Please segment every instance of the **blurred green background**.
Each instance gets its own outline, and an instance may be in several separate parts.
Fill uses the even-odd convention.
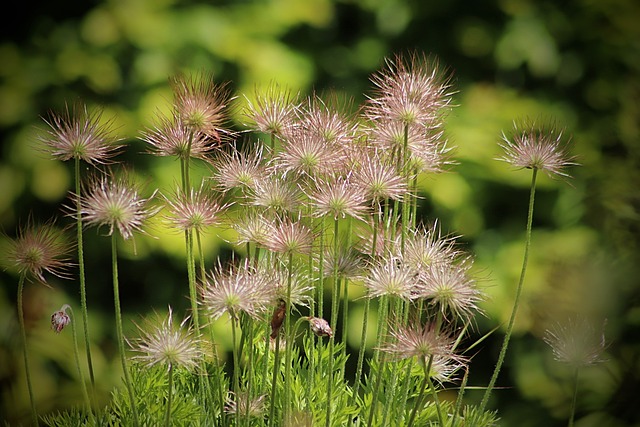
[[[383,66],[384,57],[415,50],[435,55],[453,72],[456,106],[446,119],[446,131],[459,163],[449,172],[421,180],[426,218],[438,218],[445,231],[460,235],[466,249],[475,255],[478,276],[489,297],[474,335],[480,336],[508,317],[521,263],[530,174],[497,161],[499,137],[520,117],[554,116],[573,137],[572,151],[582,166],[572,169],[570,183],[543,178],[539,184],[530,264],[516,331],[499,384],[510,388],[495,391],[493,404],[506,426],[565,426],[571,397],[570,371],[554,361],[541,336],[550,323],[569,311],[607,318],[607,362],[583,372],[577,426],[640,426],[638,403],[640,367],[639,209],[640,203],[640,3],[634,0],[575,1],[493,0],[489,1],[331,0],[224,1],[214,2],[162,0],[55,1],[14,3],[0,30],[0,229],[10,237],[30,213],[43,220],[56,216],[61,226],[72,223],[60,210],[72,186],[72,165],[53,161],[37,149],[37,137],[44,127],[41,117],[76,100],[103,107],[128,145],[124,160],[132,162],[140,175],[148,177],[149,189],[173,187],[178,163],[145,155],[139,132],[151,124],[158,109],[166,109],[171,96],[166,78],[180,71],[212,71],[218,82],[229,81],[234,94],[252,96],[255,87],[273,80],[304,94],[331,90],[361,103],[371,88],[368,77]],[[26,288],[25,301],[36,395],[40,412],[67,408],[81,400],[72,363],[70,334],[54,335],[49,328],[49,316],[65,302],[78,307],[77,283],[52,280],[53,290],[31,284]],[[154,309],[165,310],[168,303],[184,314],[188,305],[183,244],[179,235],[136,238],[136,254],[131,244],[121,245],[121,290],[126,318],[135,320]],[[113,329],[108,243],[103,235],[91,228],[86,235],[88,293],[97,380],[104,398],[120,378]],[[29,413],[15,310],[17,277],[0,273],[0,418],[14,424]],[[499,332],[484,342],[471,364],[470,385],[487,385],[502,337]],[[212,235],[205,243],[211,257],[234,249]],[[234,127],[243,129],[239,106],[234,117]],[[353,310],[352,329],[360,328],[357,307]],[[470,403],[482,396],[468,392]]]

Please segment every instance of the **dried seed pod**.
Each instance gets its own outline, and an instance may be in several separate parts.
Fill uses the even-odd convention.
[[[271,320],[271,338],[274,339],[276,338],[282,326],[285,316],[286,306],[286,302],[282,299],[280,299],[277,306],[274,310]]]

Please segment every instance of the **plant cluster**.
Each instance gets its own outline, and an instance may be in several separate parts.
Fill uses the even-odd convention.
[[[175,96],[169,116],[159,115],[154,126],[140,135],[152,155],[175,157],[181,166],[176,188],[146,192],[133,180],[132,167],[119,168],[115,159],[124,148],[100,115],[79,104],[46,120],[50,130],[41,140],[54,158],[75,163],[75,190],[66,209],[77,225],[75,245],[68,245],[51,224],[28,224],[13,243],[8,257],[19,274],[18,305],[34,426],[43,421],[51,425],[191,425],[280,426],[393,425],[492,426],[498,417],[486,408],[505,357],[524,281],[531,234],[537,172],[565,178],[571,161],[562,132],[538,122],[518,122],[512,134],[504,136],[504,161],[532,171],[525,256],[512,314],[493,376],[479,404],[465,404],[464,397],[473,349],[482,339],[469,343],[484,294],[472,272],[473,256],[462,249],[456,237],[442,233],[438,220],[419,218],[419,177],[447,170],[454,163],[443,128],[454,94],[448,77],[434,59],[415,54],[387,61],[384,69],[372,76],[372,93],[356,112],[332,98],[302,97],[273,84],[246,103],[247,131],[232,131],[228,118],[233,99],[227,86],[216,83],[211,74],[179,75],[169,80]],[[22,290],[26,279],[46,283],[45,273],[70,278],[69,251],[76,248],[85,358],[75,353],[85,398],[85,408],[39,418],[30,382],[27,340],[22,319]],[[118,245],[144,230],[146,220],[162,214],[165,224],[183,234],[186,254],[185,285],[192,306],[189,315],[176,324],[171,306],[166,317],[140,325],[140,337],[124,337],[119,294]],[[116,328],[124,388],[115,390],[107,408],[98,408],[92,397],[94,382],[90,344],[82,233],[87,226],[101,227],[109,238]],[[208,259],[202,245],[202,234],[220,225],[232,228],[236,253],[230,261]],[[364,313],[355,373],[347,372],[347,319],[354,294],[362,294]],[[228,322],[232,345],[232,359],[224,363],[211,323],[223,316]],[[50,319],[56,333],[75,320],[67,304]],[[209,166],[210,174],[199,181],[192,172],[195,161]],[[451,382],[459,388],[456,399],[444,398],[440,392]],[[562,332],[549,334],[549,342],[562,349]],[[596,346],[588,360],[598,360],[604,343]],[[85,177],[82,161],[95,169]],[[366,344],[373,333],[375,345]]]

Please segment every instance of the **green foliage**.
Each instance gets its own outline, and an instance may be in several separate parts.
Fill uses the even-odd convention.
[[[134,389],[140,421],[142,425],[163,425],[167,399],[167,368],[159,367],[148,368],[134,363],[131,369],[132,384]],[[181,426],[193,425],[194,420],[214,420],[217,412],[211,401],[207,401],[207,394],[197,388],[197,376],[179,370],[175,376],[171,414],[172,425]],[[133,425],[133,419],[129,399],[125,388],[117,388],[112,395],[112,401],[106,412],[112,414],[114,425]]]

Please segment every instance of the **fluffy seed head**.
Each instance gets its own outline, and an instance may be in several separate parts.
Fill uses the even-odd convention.
[[[317,179],[313,191],[307,194],[314,209],[314,215],[318,217],[328,215],[335,219],[344,218],[348,216],[358,219],[363,219],[363,217],[368,211],[365,193],[361,188],[351,182],[350,177],[337,176],[330,179]]]
[[[134,231],[143,231],[142,226],[145,220],[158,212],[159,208],[149,207],[151,198],[144,198],[140,195],[139,190],[126,176],[115,177],[111,176],[103,176],[93,179],[80,199],[82,220],[89,225],[101,226],[105,225],[109,227],[108,235],[112,235],[116,229],[125,240],[132,237]]]
[[[282,89],[277,83],[271,82],[263,93],[256,92],[255,101],[255,105],[247,98],[248,107],[245,113],[255,124],[255,128],[262,132],[274,135],[281,138],[286,133],[295,126],[295,111],[297,107],[296,97],[292,95],[290,91]]]
[[[338,245],[338,251],[336,254],[333,245],[328,245],[323,258],[323,270],[325,277],[330,277],[336,272],[339,277],[354,279],[360,277],[363,272],[363,257],[354,247],[349,245],[345,242]]]
[[[86,105],[77,104],[72,107],[67,106],[63,114],[50,113],[49,119],[44,121],[50,126],[46,136],[41,137],[41,141],[46,145],[53,156],[63,161],[74,159],[80,159],[90,164],[106,164],[116,155],[122,146],[116,144],[117,140],[112,136],[111,121],[103,122],[101,110],[94,112],[89,112]]]
[[[292,221],[288,219],[283,219],[271,224],[269,235],[265,242],[265,246],[271,251],[286,254],[308,254],[311,250],[314,237],[311,229],[299,221]]]
[[[287,297],[289,274],[291,275],[290,303],[292,307],[297,306],[303,306],[307,307],[313,298],[312,293],[315,288],[312,284],[312,279],[309,275],[306,266],[303,267],[294,265],[290,274],[288,270],[274,271],[262,271],[262,274],[268,275],[272,278],[273,284],[273,292],[276,299],[286,301]]]
[[[312,177],[328,174],[336,168],[342,166],[341,161],[344,160],[341,151],[336,149],[335,144],[330,144],[316,134],[303,129],[290,132],[286,139],[282,143],[282,149],[278,154],[274,161],[274,166],[276,170],[281,170],[283,174],[292,173],[298,175],[306,175]]]
[[[46,285],[45,272],[61,278],[69,278],[66,270],[69,265],[68,255],[71,248],[61,231],[57,230],[52,223],[33,224],[30,219],[26,227],[19,229],[17,237],[10,240],[5,258],[9,268],[16,269],[18,273]]]
[[[353,178],[353,183],[364,191],[368,200],[378,203],[387,199],[400,200],[406,195],[408,190],[406,181],[398,172],[394,166],[376,150],[376,151],[363,155],[361,159],[360,166],[354,171]]]
[[[279,214],[286,212],[293,212],[299,203],[299,190],[297,186],[282,177],[273,174],[255,182],[251,192],[252,196],[252,205],[262,207]]]
[[[439,308],[445,318],[450,314],[464,320],[468,319],[479,310],[478,304],[482,299],[482,295],[468,272],[472,262],[469,260],[460,264],[442,263],[434,265],[420,272],[419,287],[419,296],[428,299],[431,304]]]
[[[230,100],[229,91],[224,84],[220,85],[215,83],[212,74],[203,72],[190,77],[180,74],[170,79],[170,83],[174,93],[174,98],[175,109],[180,119],[188,129],[194,132],[199,132],[219,142],[230,132],[223,127],[227,119],[226,109]]]
[[[563,132],[557,129],[553,123],[537,123],[525,120],[520,123],[514,123],[514,133],[509,137],[503,134],[503,141],[500,145],[504,151],[504,156],[498,159],[507,162],[518,168],[526,168],[544,171],[550,177],[558,176],[565,177],[570,177],[565,171],[566,167],[576,164],[573,157],[569,156],[567,152],[567,143],[564,139]]]
[[[439,120],[442,114],[441,110],[451,104],[451,97],[449,79],[444,77],[436,60],[417,54],[413,54],[407,59],[401,56],[397,56],[394,61],[388,60],[386,69],[373,76],[371,80],[376,89],[373,97],[371,98],[365,114],[370,118],[374,120],[382,119],[400,123],[406,126],[416,125],[425,126],[430,126]]]
[[[254,243],[264,247],[267,240],[270,235],[272,224],[263,216],[252,210],[244,210],[233,223],[232,226],[238,234],[235,244]]]
[[[142,336],[129,344],[136,353],[140,353],[132,358],[146,366],[163,365],[169,367],[179,366],[189,369],[195,369],[199,361],[204,355],[198,340],[190,326],[187,325],[188,318],[184,319],[178,327],[173,322],[171,306],[167,316],[162,322],[151,322],[144,328],[138,327]]]
[[[403,253],[400,238],[396,239],[394,243],[395,252],[397,256],[402,258],[403,262],[417,271],[426,271],[433,266],[443,264],[449,264],[454,262],[459,253],[455,248],[455,239],[450,237],[442,237],[436,222],[432,227],[428,227],[421,225],[407,233]]]
[[[380,350],[398,358],[403,359],[415,357],[419,360],[426,363],[430,357],[439,358],[440,363],[445,363],[448,361],[459,363],[464,362],[464,358],[454,353],[455,340],[443,332],[438,330],[434,324],[428,324],[424,326],[400,327],[390,330],[391,339],[389,339],[387,344],[383,345]]]
[[[323,141],[334,150],[338,150],[351,144],[352,143],[356,133],[357,126],[354,120],[340,111],[348,110],[349,106],[347,105],[340,106],[336,96],[330,95],[328,98],[330,102],[329,105],[317,95],[309,99],[306,105],[298,110],[298,116],[301,128]]]
[[[185,194],[184,190],[178,189],[171,198],[165,197],[166,204],[169,209],[169,215],[166,217],[171,225],[180,230],[195,230],[202,233],[207,227],[221,224],[221,215],[229,205],[220,203],[213,193],[202,188],[198,190],[191,188],[189,194]]]
[[[251,418],[263,417],[265,410],[265,394],[252,399],[245,393],[232,393],[233,398],[229,397],[226,399],[225,408],[225,412],[229,414],[234,414],[238,413],[242,416],[247,415]]]
[[[564,322],[558,322],[545,332],[543,339],[552,349],[555,359],[559,361],[567,363],[575,367],[582,367],[598,363],[604,361],[603,354],[607,347],[604,334],[606,320],[598,330],[595,326],[592,321],[583,316],[575,316],[569,318]]]
[[[406,301],[415,299],[415,281],[416,275],[414,270],[410,269],[397,258],[390,256],[385,259],[381,260],[372,267],[369,273],[365,278],[364,285],[368,291],[368,297],[373,298],[388,295],[395,296]]]
[[[265,180],[267,176],[266,168],[263,163],[263,148],[262,144],[257,144],[253,151],[239,150],[232,144],[230,153],[222,152],[211,162],[213,167],[213,177],[221,191],[229,191],[238,188],[245,192],[255,187],[256,183]]]
[[[241,311],[254,318],[258,318],[274,300],[273,287],[273,279],[250,266],[247,261],[238,266],[231,265],[225,270],[219,263],[216,269],[208,273],[201,289],[203,306],[214,320],[226,312],[235,319]]]
[[[142,132],[142,140],[149,144],[149,152],[158,156],[174,156],[181,159],[186,159],[190,157],[202,159],[206,158],[208,154],[215,150],[217,146],[217,142],[207,137],[205,133],[194,132],[186,125],[178,115],[174,114],[174,116],[168,118],[160,115],[158,119],[159,123],[155,128]]]

